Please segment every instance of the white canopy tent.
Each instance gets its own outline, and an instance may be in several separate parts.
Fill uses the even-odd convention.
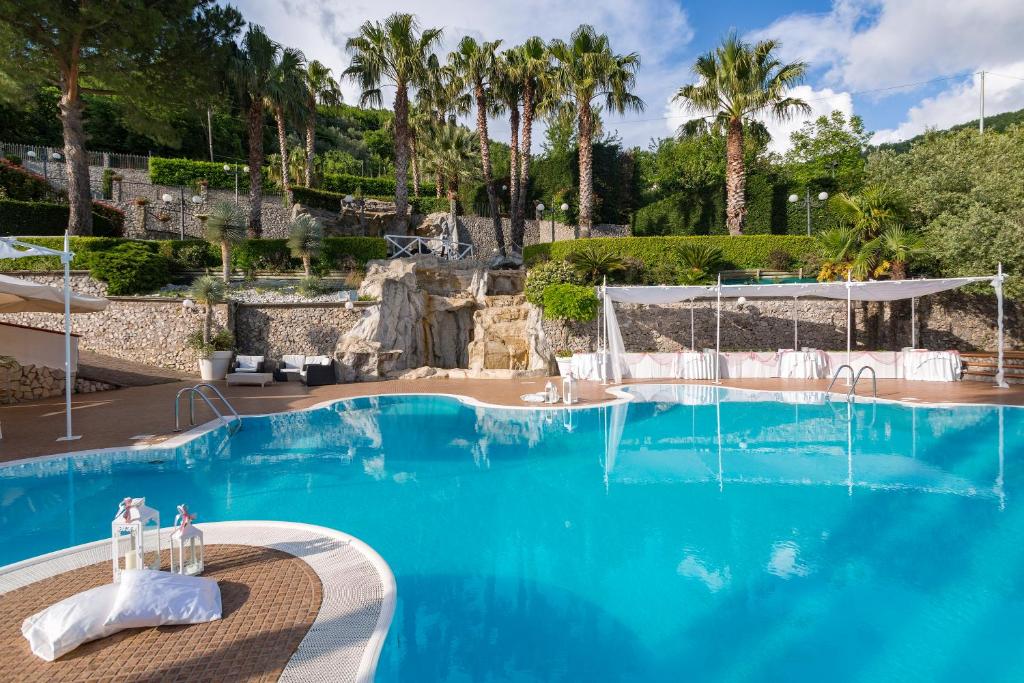
[[[729,299],[764,298],[792,298],[794,302],[794,349],[797,341],[798,327],[797,302],[802,298],[820,298],[847,301],[847,360],[849,364],[852,351],[852,301],[890,301],[910,299],[955,289],[974,283],[990,283],[995,292],[997,300],[998,358],[995,382],[997,387],[1008,388],[1004,375],[1004,358],[1003,273],[1000,263],[997,274],[990,276],[877,281],[816,282],[810,283],[723,285],[720,279],[717,285],[699,286],[601,286],[597,293],[603,302],[599,336],[600,352],[607,355],[607,361],[602,362],[604,380],[612,379],[618,384],[622,378],[622,358],[625,351],[613,303],[663,305],[688,301],[691,305],[691,346],[694,342],[692,301],[716,299],[716,354],[721,352],[721,301],[723,297]],[[715,382],[720,381],[716,364]]]
[[[110,302],[104,298],[72,293],[70,286],[70,264],[74,256],[69,247],[69,235],[65,234],[63,251],[56,250],[20,241],[11,237],[0,237],[0,259],[12,259],[33,256],[56,256],[60,258],[64,272],[64,290],[26,280],[0,275],[0,313],[33,312],[55,312],[64,314],[66,434],[58,440],[69,441],[81,438],[73,435],[72,425],[71,398],[73,387],[71,367],[71,331],[70,314],[103,311]]]

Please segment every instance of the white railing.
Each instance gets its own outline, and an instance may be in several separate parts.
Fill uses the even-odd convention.
[[[462,260],[474,257],[474,249],[472,244],[456,242],[450,239],[415,236],[384,235],[391,258],[399,258],[428,253],[449,260]]]

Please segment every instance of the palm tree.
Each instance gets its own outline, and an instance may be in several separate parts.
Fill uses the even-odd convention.
[[[901,225],[897,224],[888,227],[882,234],[880,238],[880,244],[883,256],[890,263],[890,277],[894,280],[902,280],[907,278],[910,263],[914,258],[926,253],[925,242],[919,234]]]
[[[444,186],[449,202],[450,219],[454,230],[457,226],[457,203],[459,187],[462,182],[475,179],[478,175],[479,163],[479,143],[470,130],[451,122],[431,127],[425,139],[424,150],[426,167],[438,180],[439,186]]]
[[[856,194],[841,193],[833,196],[829,201],[829,208],[838,222],[856,230],[861,240],[866,241],[879,237],[886,228],[902,222],[904,210],[901,200],[888,186],[878,185],[869,185]]]
[[[500,44],[500,40],[480,43],[470,36],[464,36],[455,50],[449,57],[450,63],[463,78],[467,87],[471,90],[476,106],[476,124],[480,145],[480,154],[483,179],[486,188],[499,256],[505,257],[507,251],[501,217],[499,213],[496,189],[494,183],[490,156],[487,118],[488,114],[488,90],[495,75],[497,58],[496,51]]]
[[[212,276],[207,275],[198,278],[194,281],[189,293],[189,297],[198,303],[205,306],[205,313],[202,331],[202,339],[204,347],[210,346],[213,320],[213,306],[224,302],[227,294],[227,286],[225,282]]]
[[[575,29],[568,43],[558,40],[552,41],[549,51],[557,63],[555,76],[559,91],[574,102],[577,115],[579,153],[579,224],[581,237],[589,237],[593,222],[593,178],[592,145],[594,134],[593,103],[600,98],[606,110],[622,114],[628,111],[643,111],[644,101],[631,92],[640,63],[640,58],[637,52],[619,56],[612,51],[607,35],[597,33],[592,26],[584,24]]]
[[[599,284],[604,277],[625,270],[625,264],[622,259],[611,252],[597,249],[592,243],[586,243],[586,247],[577,251],[572,252],[567,259],[580,277],[590,284]]]
[[[290,181],[288,169],[288,153],[286,124],[288,120],[303,120],[308,116],[305,77],[305,59],[301,51],[290,48],[283,48],[277,61],[265,95],[265,102],[273,114],[276,123],[278,139],[282,188],[286,197],[290,196]]]
[[[305,277],[309,279],[312,275],[311,264],[313,258],[318,257],[322,249],[323,241],[323,228],[319,221],[308,214],[301,214],[292,221],[289,227],[289,237],[287,241],[287,245],[293,257],[301,258],[303,265]]]
[[[524,236],[524,224],[529,183],[529,174],[532,140],[532,130],[534,118],[550,89],[552,73],[551,58],[543,39],[535,36],[528,39],[519,48],[518,75],[522,83],[522,132],[520,141],[519,168],[511,170],[513,175],[518,173],[518,205],[514,214],[518,219],[518,224],[514,218],[512,226],[512,241],[522,245]]]
[[[450,64],[442,65],[435,54],[429,56],[425,77],[417,91],[417,105],[422,111],[430,112],[435,123],[441,125],[454,120],[458,115],[468,114],[472,106],[472,98],[465,90],[462,79]],[[442,179],[435,176],[435,196],[440,198],[444,189]]]
[[[225,284],[229,281],[231,269],[231,254],[232,244],[245,237],[245,218],[240,208],[231,202],[219,202],[213,206],[209,216],[206,220],[204,226],[204,236],[207,241],[221,248],[222,277]]]
[[[249,173],[250,178],[248,232],[250,237],[257,238],[262,235],[261,211],[262,207],[262,175],[263,155],[264,99],[271,88],[278,59],[282,52],[281,46],[270,39],[261,26],[251,25],[242,40],[241,46],[233,57],[230,75],[240,94],[247,121]]]
[[[394,104],[395,122],[395,174],[396,186],[395,199],[398,230],[403,233],[408,230],[409,112],[409,90],[424,80],[428,59],[432,49],[442,35],[441,29],[431,28],[420,32],[415,16],[405,13],[394,13],[382,23],[366,21],[360,28],[359,34],[346,42],[346,49],[352,56],[351,66],[343,73],[361,87],[360,105],[370,104],[378,106],[382,104],[381,85],[387,83],[396,87]]]
[[[520,181],[519,167],[520,163],[520,104],[522,100],[523,86],[521,75],[522,67],[521,55],[518,49],[511,49],[502,52],[497,60],[492,86],[493,98],[492,111],[497,115],[508,111],[510,128],[510,143],[509,147],[510,161],[510,177],[509,181],[511,234],[510,239],[513,249],[522,249],[522,218],[519,205]]]
[[[315,130],[317,110],[317,105],[336,106],[342,102],[342,94],[339,84],[335,81],[329,68],[317,60],[312,60],[307,65],[305,75],[306,101],[305,162],[305,183],[307,187],[314,187],[314,177],[313,168],[315,152]]]
[[[690,127],[708,126],[727,135],[726,193],[727,197],[726,217],[729,234],[742,234],[746,217],[745,188],[746,172],[744,166],[743,129],[756,115],[765,114],[781,122],[799,114],[808,114],[812,109],[801,99],[788,96],[787,92],[804,79],[808,66],[805,62],[781,63],[773,54],[781,45],[775,40],[760,41],[753,45],[740,40],[735,33],[730,33],[717,48],[698,58],[692,69],[698,81],[681,87],[673,99],[685,103],[693,112],[709,117],[691,122]]]

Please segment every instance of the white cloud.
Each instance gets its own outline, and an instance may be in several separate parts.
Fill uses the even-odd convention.
[[[694,35],[684,9],[670,0],[637,0],[628,3],[617,0],[563,0],[554,4],[543,0],[453,0],[444,3],[388,0],[377,2],[338,3],[328,0],[240,0],[236,3],[249,21],[263,25],[275,40],[302,49],[308,58],[320,59],[338,74],[349,64],[343,43],[367,20],[381,20],[393,12],[402,11],[416,14],[422,26],[445,27],[445,38],[437,52],[444,54],[464,35],[490,40],[503,39],[507,45],[517,44],[534,34],[549,39],[557,37],[567,39],[570,32],[581,23],[589,23],[609,35],[613,49],[620,53],[636,51],[641,55],[642,66],[637,78],[637,92],[652,107],[663,98],[666,90],[679,87],[672,64],[682,57]],[[651,135],[663,135],[661,122],[615,123],[620,117],[608,115],[606,128],[618,131],[627,144],[644,144]],[[505,121],[493,121],[492,138],[507,139],[508,127]],[[351,83],[342,83],[346,101],[356,103],[359,94]],[[633,118],[652,118],[648,113]]]
[[[920,134],[929,128],[944,128],[977,118],[980,112],[980,76],[974,76],[969,81],[957,84],[932,97],[926,98],[909,110],[903,121],[893,128],[877,131],[871,141],[876,144],[903,140]],[[1000,76],[995,74],[1024,74],[1024,61],[993,68],[994,73],[986,76],[986,116],[1024,108],[1024,81]]]

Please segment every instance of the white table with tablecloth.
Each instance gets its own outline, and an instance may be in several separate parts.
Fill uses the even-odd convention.
[[[925,381],[936,381],[947,382],[961,380],[962,366],[959,353],[955,351],[932,351],[920,349],[907,349],[902,352],[902,360],[903,378],[908,380]]]
[[[777,376],[778,365],[776,352],[730,352],[721,354],[724,358],[722,378],[769,378]]]
[[[785,350],[779,352],[777,377],[799,379],[821,379],[827,377],[829,372],[828,357],[824,352],[817,350],[807,350],[801,351]]]

